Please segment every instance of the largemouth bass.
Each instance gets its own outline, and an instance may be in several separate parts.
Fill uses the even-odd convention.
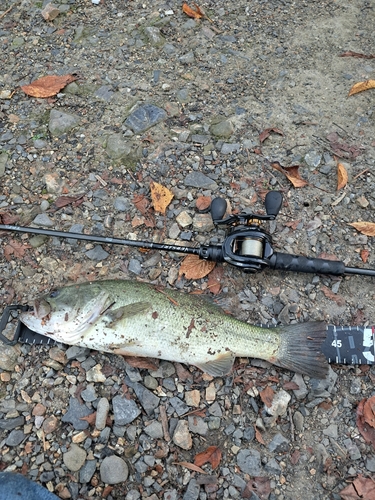
[[[312,322],[278,327],[269,329],[251,325],[227,314],[220,308],[201,296],[185,294],[174,290],[159,288],[149,284],[135,281],[108,280],[74,285],[55,290],[35,300],[33,309],[20,315],[20,320],[33,331],[50,337],[59,342],[126,356],[151,357],[194,365],[213,376],[224,376],[230,372],[236,357],[247,357],[260,358],[287,369],[319,378],[327,375],[328,363],[319,348],[327,333],[324,322]]]

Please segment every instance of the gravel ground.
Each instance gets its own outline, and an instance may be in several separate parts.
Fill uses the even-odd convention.
[[[183,241],[187,246],[222,241],[225,232],[213,227],[209,214],[199,214],[195,206],[199,196],[225,196],[233,210],[263,211],[262,197],[270,188],[283,191],[284,203],[277,220],[268,225],[276,250],[309,256],[332,255],[353,267],[374,267],[374,240],[355,231],[348,223],[371,220],[375,206],[373,90],[346,97],[352,84],[374,77],[375,59],[338,56],[347,50],[375,55],[373,31],[374,4],[359,0],[349,2],[270,0],[205,1],[200,4],[210,19],[190,20],[176,0],[147,2],[103,0],[97,5],[88,0],[57,0],[54,20],[45,20],[40,12],[46,4],[35,0],[2,1],[0,8],[0,97],[16,90],[10,99],[0,98],[0,207],[3,217],[16,216],[18,224],[152,241]],[[196,369],[162,361],[157,370],[133,368],[121,358],[74,347],[39,348],[19,345],[1,350],[0,365],[0,470],[19,471],[66,499],[212,499],[216,498],[341,499],[339,492],[360,474],[367,478],[375,472],[375,451],[362,437],[356,425],[357,402],[373,395],[373,368],[332,365],[328,378],[320,382],[259,362],[239,362],[231,376],[215,380]],[[1,304],[26,303],[43,291],[72,282],[109,278],[136,278],[182,290],[207,292],[208,277],[193,281],[178,276],[181,255],[156,252],[143,253],[132,248],[2,232],[1,237]],[[267,271],[252,277],[224,264],[218,300],[240,320],[274,324],[321,319],[337,325],[371,323],[375,314],[372,278],[354,275],[346,278]],[[154,225],[135,207],[134,198],[150,200],[150,181],[160,182],[175,194],[165,216],[156,215]],[[46,75],[76,74],[77,78],[52,99],[29,98],[18,87]],[[219,466],[203,465],[204,475],[188,465],[210,446],[218,446],[222,454]],[[270,164],[276,161],[285,166],[297,165],[308,186],[297,189]],[[344,165],[349,175],[348,187],[337,192],[337,160]],[[267,386],[274,390],[273,406],[269,409],[260,398]],[[62,195],[75,196],[77,201],[58,209],[55,203]],[[259,135],[267,128],[278,128],[266,140],[260,144]]]

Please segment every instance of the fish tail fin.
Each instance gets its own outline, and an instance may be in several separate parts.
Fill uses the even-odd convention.
[[[314,378],[325,378],[328,372],[328,362],[321,350],[321,346],[325,339],[327,329],[324,322],[308,322],[279,327],[279,332],[281,340],[278,358],[275,362],[277,365],[295,372],[305,374]]]

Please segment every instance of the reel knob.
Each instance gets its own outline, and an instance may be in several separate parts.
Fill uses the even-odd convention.
[[[227,203],[225,199],[223,198],[218,197],[214,199],[213,199],[211,203],[211,216],[214,222],[217,221],[222,220],[225,214],[227,207]]]
[[[283,199],[281,192],[277,191],[269,191],[266,196],[265,199],[265,207],[267,215],[272,219],[275,219],[279,212],[280,211]]]

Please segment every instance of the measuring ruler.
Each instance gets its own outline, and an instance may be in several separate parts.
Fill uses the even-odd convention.
[[[375,326],[338,326],[328,325],[326,338],[321,347],[322,351],[329,363],[337,364],[356,365],[371,365],[375,364]],[[7,325],[10,317],[13,311],[24,311],[28,310],[28,306],[11,305],[6,307],[0,321],[0,340],[9,345],[13,345],[18,342],[35,345],[56,345],[55,341],[48,337],[34,332],[17,320],[13,337],[9,339],[2,333]]]

